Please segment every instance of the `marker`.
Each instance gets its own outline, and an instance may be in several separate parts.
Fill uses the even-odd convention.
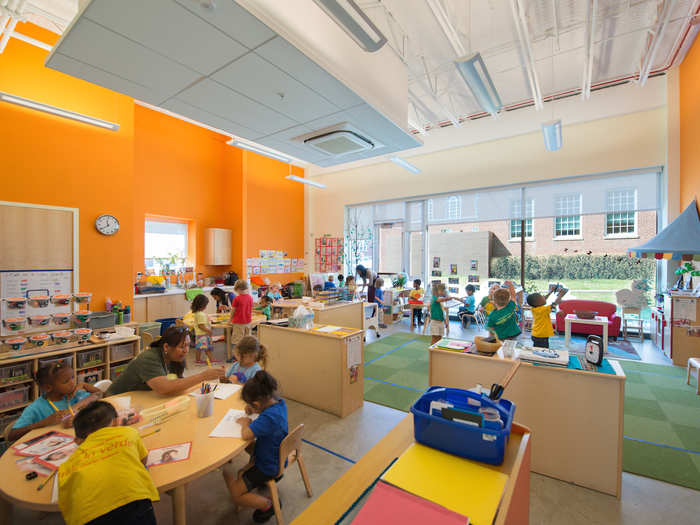
[[[205,355],[207,364],[209,368],[212,368],[212,365],[210,360],[208,356]]]
[[[153,431],[142,435],[140,436],[143,438],[152,435],[161,431],[161,428],[158,428]]]

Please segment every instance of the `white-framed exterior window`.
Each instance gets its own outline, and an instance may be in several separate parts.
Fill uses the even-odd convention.
[[[449,220],[458,219],[461,217],[461,199],[457,196],[453,195],[448,198],[448,210],[447,216]]]
[[[511,201],[511,216],[516,218],[509,220],[509,240],[514,241],[520,240],[522,234],[521,229],[521,220],[516,217],[523,217],[521,200],[517,199]],[[525,219],[525,239],[532,239],[534,235],[533,223],[534,211],[534,199],[525,199],[525,217],[530,217]]]
[[[636,190],[627,188],[612,190],[607,192],[607,207],[605,232],[604,233],[606,238],[628,238],[637,236]]]
[[[554,221],[554,239],[569,238],[582,238],[581,220],[582,198],[581,192],[572,194],[560,195],[555,198],[555,211],[556,215]]]
[[[170,222],[151,220],[145,220],[145,243],[144,247],[145,263],[145,268],[160,271],[163,265],[167,264],[171,270],[178,270],[185,266],[185,260],[187,255],[188,243],[187,233],[188,229],[188,223]]]
[[[431,222],[434,218],[434,208],[433,199],[428,199],[427,202],[427,220]]]

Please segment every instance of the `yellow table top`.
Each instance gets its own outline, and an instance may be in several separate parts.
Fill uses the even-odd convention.
[[[157,466],[149,470],[155,485],[161,493],[198,478],[232,459],[245,449],[247,442],[239,438],[213,438],[207,437],[230,408],[242,410],[245,405],[240,396],[240,391],[224,400],[215,399],[213,416],[206,418],[197,418],[194,397],[186,411],[176,414],[160,425],[144,429],[140,434],[146,434],[159,427],[161,432],[142,438],[148,450],[186,442],[192,442],[190,458],[185,461]],[[36,487],[47,478],[41,476],[31,481],[26,481],[24,472],[20,471],[15,464],[16,460],[21,458],[9,450],[0,459],[0,495],[9,501],[22,507],[52,512],[58,512],[58,506],[50,502],[53,480],[39,492]],[[131,396],[131,406],[143,409],[160,404],[171,398],[160,395],[152,391],[136,391],[108,398]],[[33,430],[17,442],[22,442],[51,430],[73,435],[73,429],[64,429],[59,426],[54,426]],[[134,425],[135,429],[145,423],[141,422]],[[195,386],[187,392],[200,388]]]

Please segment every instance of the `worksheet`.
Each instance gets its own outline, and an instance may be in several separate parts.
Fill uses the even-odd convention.
[[[209,435],[209,437],[223,437],[242,438],[241,430],[243,430],[237,420],[244,417],[248,417],[252,420],[257,419],[258,414],[247,416],[244,410],[229,409],[228,411],[222,419],[212,431]]]

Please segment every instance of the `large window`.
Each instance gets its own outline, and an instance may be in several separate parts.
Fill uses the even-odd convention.
[[[634,188],[609,191],[607,196],[606,232],[606,236],[632,236],[636,234],[636,194]]]
[[[173,271],[182,268],[185,264],[188,243],[187,236],[188,225],[184,223],[145,220],[145,268],[158,271],[166,266]]]
[[[448,202],[448,219],[453,220],[459,219],[461,216],[461,201],[459,197],[454,195],[449,197]]]
[[[523,217],[521,199],[511,200],[511,217],[515,217],[515,218],[510,220],[509,227],[509,240],[520,240],[522,233],[521,231],[522,227],[521,219],[516,218]],[[533,218],[525,218],[525,239],[533,239]],[[534,217],[534,199],[527,199],[525,202],[525,217]]]
[[[556,216],[554,222],[554,234],[555,238],[570,237],[581,237],[581,194],[577,193],[576,194],[562,195],[555,198],[555,208]]]

